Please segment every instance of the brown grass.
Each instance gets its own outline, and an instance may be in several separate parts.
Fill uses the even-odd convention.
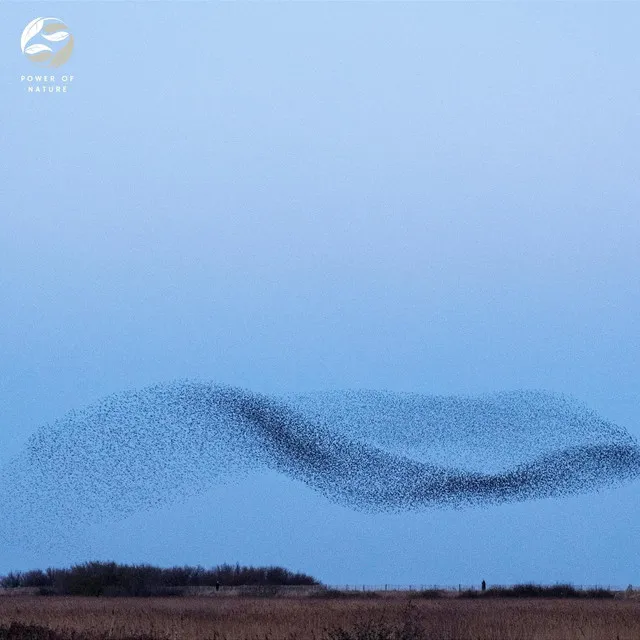
[[[169,640],[192,640],[210,638],[237,640],[518,640],[637,640],[640,636],[640,601],[633,599],[599,600],[504,600],[424,599],[405,596],[374,599],[339,598],[333,599],[299,598],[197,597],[136,599],[128,598],[40,597],[23,596],[0,599],[0,630],[7,629],[11,623],[35,625],[66,634],[78,633],[87,637],[116,640],[127,637],[144,636]],[[14,637],[35,638],[35,635],[23,634]]]

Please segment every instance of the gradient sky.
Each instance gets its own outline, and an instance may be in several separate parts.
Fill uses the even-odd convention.
[[[358,388],[469,394],[509,389],[544,389],[569,393],[640,437],[640,396],[640,5],[636,3],[478,3],[320,2],[314,3],[88,2],[0,4],[0,462],[10,459],[38,427],[112,392],[178,378],[208,379],[265,392]],[[464,511],[433,511],[408,515],[363,515],[331,504],[299,484],[274,475],[216,488],[199,499],[86,531],[77,547],[61,550],[0,548],[0,571],[98,558],[161,563],[282,563],[332,582],[461,583],[571,580],[579,583],[638,584],[640,521],[636,484],[594,495]],[[44,14],[63,18],[77,42],[65,71],[77,78],[67,95],[28,95],[18,80],[36,69],[20,52],[19,35],[29,20]]]

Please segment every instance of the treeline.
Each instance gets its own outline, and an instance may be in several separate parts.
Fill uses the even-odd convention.
[[[198,566],[162,568],[144,564],[136,565],[124,565],[113,562],[89,562],[66,568],[12,572],[0,578],[0,586],[7,588],[38,588],[40,594],[81,595],[119,595],[134,596],[157,595],[177,595],[186,587],[219,586],[223,587],[246,585],[267,586],[316,585],[320,583],[312,577],[303,573],[293,572],[280,567],[258,567],[223,564],[209,569]]]

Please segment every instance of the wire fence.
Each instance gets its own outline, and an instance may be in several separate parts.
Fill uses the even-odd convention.
[[[431,584],[390,584],[332,584],[324,585],[320,588],[343,591],[362,591],[366,592],[395,591],[417,592],[426,591],[455,591],[459,592],[466,591],[480,591],[482,587],[481,583],[473,584],[457,584],[453,585]],[[624,591],[629,589],[636,590],[640,587],[631,585],[614,585],[600,584],[592,585],[584,584],[562,583],[582,591],[601,589],[613,591]],[[487,583],[486,588],[511,588],[515,585],[501,584],[491,584]],[[552,584],[544,586],[556,586],[556,584]]]
[[[351,592],[354,596],[358,593],[397,593],[423,595],[438,592],[446,592],[451,594],[482,591],[482,584],[430,584],[426,583],[404,584],[359,584],[355,583],[339,584],[333,584],[305,585],[261,585],[229,586],[221,585],[220,590],[227,593],[240,593],[244,594],[276,592],[282,594],[308,594],[328,592]],[[585,591],[601,590],[615,592],[634,592],[639,590],[640,586],[598,584],[594,585],[562,583],[564,584],[543,585],[546,587],[567,586],[579,591]],[[512,589],[515,585],[495,584],[486,584],[486,589]],[[190,589],[191,593],[208,591],[212,591],[213,587],[196,587]]]

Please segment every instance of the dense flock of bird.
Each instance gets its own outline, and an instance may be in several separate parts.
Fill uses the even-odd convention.
[[[479,506],[582,493],[640,477],[640,447],[626,430],[609,422],[576,401],[555,393],[518,391],[473,397],[353,391],[270,396],[238,388],[203,382],[176,382],[115,394],[37,430],[24,451],[0,470],[0,511],[34,522],[45,512],[63,526],[125,515],[185,498],[222,481],[232,484],[237,474],[274,470],[305,484],[331,500],[355,509],[395,512],[433,508]],[[17,534],[0,530],[1,535]]]

